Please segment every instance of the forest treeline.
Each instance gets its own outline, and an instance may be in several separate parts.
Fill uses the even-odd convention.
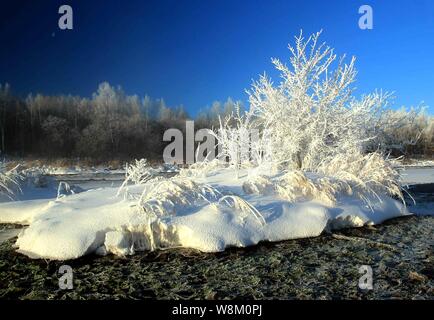
[[[89,98],[67,95],[28,95],[25,99],[14,95],[8,85],[0,85],[0,154],[2,158],[6,156],[14,157],[65,158],[85,158],[99,160],[145,158],[156,161],[162,161],[163,149],[168,142],[163,142],[163,132],[169,128],[176,128],[185,131],[185,120],[191,119],[182,106],[168,107],[163,99],[153,99],[148,96],[141,98],[136,95],[128,95],[119,87],[114,87],[105,82],[100,84],[96,92]],[[372,144],[373,148],[379,144],[396,155],[419,156],[434,157],[434,117],[422,112],[402,110],[392,110],[384,115],[382,133]],[[195,118],[195,129],[218,127],[218,115],[225,117],[234,111],[238,102],[229,99],[224,102],[215,102],[209,107],[204,108]],[[396,126],[396,118],[403,118],[400,125]],[[393,126],[388,127],[388,123],[394,122]]]
[[[88,158],[98,160],[145,158],[157,161],[162,161],[163,148],[170,142],[163,142],[163,132],[169,128],[176,128],[185,131],[185,121],[190,118],[182,106],[168,107],[163,99],[153,99],[148,96],[141,98],[136,95],[126,95],[122,88],[112,86],[106,82],[100,84],[96,92],[89,98],[67,95],[50,96],[41,94],[29,95],[25,98],[14,96],[8,85],[0,85],[0,155],[13,157],[70,158]],[[229,97],[225,103],[217,101],[201,110],[195,118],[195,129],[208,128],[218,125],[218,117],[228,115],[235,109],[236,103]]]

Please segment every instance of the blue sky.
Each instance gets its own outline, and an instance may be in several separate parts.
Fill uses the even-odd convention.
[[[169,105],[183,104],[192,115],[215,100],[225,100],[228,96],[246,101],[245,89],[264,71],[278,81],[278,76],[274,71],[269,58],[276,57],[286,60],[290,57],[286,46],[302,28],[305,35],[323,29],[322,39],[335,48],[338,54],[356,55],[357,59],[358,78],[356,94],[367,93],[377,88],[395,92],[397,107],[415,105],[423,101],[429,106],[429,112],[434,115],[434,0],[378,1],[333,0],[329,1],[310,0],[298,1],[208,0],[104,1],[100,0],[26,1],[1,1],[0,20],[0,83],[9,82],[16,93],[22,94],[42,92],[46,94],[67,93],[90,96],[100,82],[107,81],[114,85],[121,85],[127,93],[147,94],[155,98],[163,97]],[[58,27],[58,9],[61,4],[70,4],[74,11],[74,30],[61,31]],[[372,5],[375,24],[373,30],[361,30],[358,26],[358,8],[364,4]]]

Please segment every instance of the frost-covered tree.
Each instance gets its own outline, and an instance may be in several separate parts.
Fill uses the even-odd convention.
[[[353,85],[356,76],[355,61],[354,57],[345,63],[345,56],[338,59],[333,49],[323,43],[319,43],[320,32],[305,39],[302,34],[295,38],[295,46],[288,46],[291,53],[289,64],[285,64],[278,59],[271,59],[274,65],[281,75],[281,81],[276,85],[265,74],[252,84],[252,89],[248,91],[250,104],[249,117],[253,119],[257,127],[270,133],[270,146],[272,150],[273,158],[276,163],[286,163],[291,167],[304,170],[315,171],[339,155],[356,153],[362,155],[368,151],[385,150],[389,145],[385,142],[386,130],[392,131],[402,126],[402,118],[409,123],[415,119],[414,112],[403,112],[400,117],[391,117],[390,104],[391,94],[380,91],[365,95],[358,99],[353,96]],[[406,142],[401,138],[400,144],[408,144],[418,138],[408,133]]]
[[[276,58],[271,60],[281,75],[281,81],[276,85],[265,75],[255,82],[249,92],[250,112],[256,117],[258,126],[269,131],[274,159],[279,162],[286,162],[292,167],[304,170],[315,170],[339,155],[364,154],[370,141],[374,139],[379,130],[371,130],[377,128],[382,115],[388,107],[390,94],[376,91],[357,100],[353,95],[353,85],[356,75],[354,56],[346,64],[344,56],[338,59],[333,49],[323,43],[318,43],[320,32],[306,39],[300,34],[295,40],[295,46],[288,46],[292,55],[288,66]],[[389,126],[394,126],[393,121]]]
[[[62,148],[66,141],[65,136],[67,132],[68,128],[66,119],[65,119],[50,115],[44,120],[42,124],[42,128],[50,144],[57,145]]]
[[[434,117],[427,114],[424,106],[407,110],[404,108],[397,110],[388,110],[382,114],[379,121],[375,125],[376,138],[371,142],[371,150],[380,147],[394,153],[408,156],[417,155],[432,155],[434,147]]]
[[[361,197],[366,199],[385,193],[402,198],[397,172],[382,151],[387,148],[387,143],[379,143],[379,137],[386,131],[384,127],[392,131],[399,128],[401,120],[391,117],[389,109],[391,94],[379,91],[357,98],[353,96],[353,85],[356,75],[354,56],[346,63],[344,57],[338,59],[332,48],[318,42],[320,32],[306,39],[302,35],[296,37],[295,46],[288,46],[292,55],[288,65],[277,59],[271,59],[274,65],[281,75],[281,81],[276,85],[264,74],[253,84],[249,94],[250,109],[241,116],[230,116],[221,121],[220,130],[216,132],[219,145],[230,164],[241,165],[254,165],[263,162],[263,155],[271,156],[271,162],[277,168],[289,169],[295,177],[304,177],[303,172],[314,172],[326,177],[327,182],[322,187],[335,191],[334,187],[347,186]],[[246,158],[238,157],[245,141],[241,138],[244,131],[259,128],[263,134],[255,144],[250,144],[251,155]],[[404,113],[405,121],[412,121],[413,117],[411,113]],[[235,127],[230,125],[230,121],[236,121]]]
[[[237,108],[241,108],[243,111],[243,106],[241,101],[234,101],[231,97],[227,97],[229,98],[223,102],[219,101],[215,101],[209,106],[201,110],[200,111],[196,119],[197,125],[204,128],[210,128],[219,126],[219,118],[225,118],[237,112]]]

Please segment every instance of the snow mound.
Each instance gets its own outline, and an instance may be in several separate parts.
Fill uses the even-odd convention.
[[[324,183],[324,177],[304,178],[298,173],[256,173],[252,176],[248,169],[236,171],[232,168],[221,168],[193,178],[186,172],[169,179],[151,179],[142,184],[129,186],[120,191],[115,188],[102,188],[60,197],[52,200],[33,200],[0,204],[0,222],[30,224],[19,236],[16,243],[18,251],[32,258],[43,258],[57,260],[74,259],[90,253],[103,254],[130,255],[138,251],[177,247],[189,247],[205,252],[217,252],[229,247],[242,247],[254,245],[261,241],[275,241],[318,236],[324,231],[348,227],[357,227],[366,224],[376,224],[390,218],[409,214],[406,208],[399,202],[385,195],[372,197],[369,206],[364,200],[346,191],[347,186],[340,187],[332,192],[320,184],[314,185],[312,181],[319,179]],[[300,184],[291,187],[288,183],[296,183]],[[321,189],[316,198],[316,188]]]

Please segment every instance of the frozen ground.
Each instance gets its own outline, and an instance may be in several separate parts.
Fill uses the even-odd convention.
[[[272,243],[262,243],[257,246],[241,249],[229,249],[224,252],[207,254],[189,249],[177,249],[137,254],[126,259],[113,256],[100,257],[88,256],[68,262],[74,271],[74,290],[60,290],[58,286],[58,270],[65,262],[37,260],[32,260],[15,252],[12,247],[15,238],[0,245],[0,299],[144,299],[148,298],[167,299],[376,299],[434,299],[434,274],[433,245],[434,217],[411,216],[387,221],[379,226],[347,229],[334,236],[326,233],[318,237]],[[373,271],[373,290],[365,291],[358,288],[359,270],[360,265],[370,265]],[[341,239],[339,235],[344,235],[350,239]]]

